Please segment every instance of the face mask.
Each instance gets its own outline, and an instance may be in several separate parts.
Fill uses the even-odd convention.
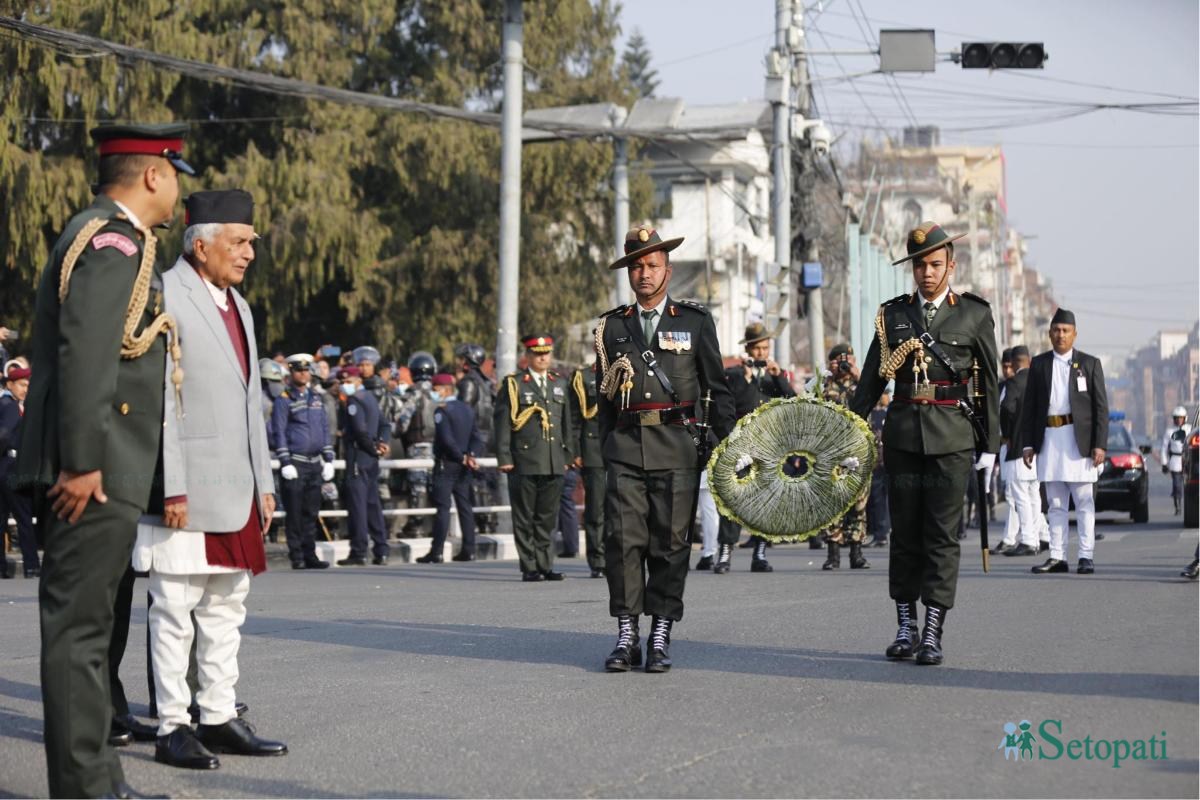
[[[352,396],[355,392],[357,388],[355,384],[351,383],[341,383],[341,389],[344,394],[348,396]]]

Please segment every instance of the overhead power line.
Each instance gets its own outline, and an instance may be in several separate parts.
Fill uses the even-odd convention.
[[[20,38],[41,44],[70,57],[114,56],[124,62],[143,62],[199,80],[229,83],[243,88],[286,96],[321,100],[338,103],[470,122],[497,128],[501,125],[499,114],[338,88],[261,72],[240,69],[166,55],[141,48],[119,44],[93,36],[43,26],[0,15],[0,28],[12,31]],[[673,128],[615,128],[605,125],[592,125],[572,122],[526,119],[521,122],[524,128],[550,132],[562,138],[612,135],[618,132],[622,137],[686,140],[702,139],[707,136],[727,134],[737,129],[726,126],[680,130]]]

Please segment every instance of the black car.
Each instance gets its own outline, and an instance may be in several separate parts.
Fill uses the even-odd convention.
[[[1200,452],[1200,411],[1193,418],[1192,428],[1183,457],[1183,470],[1185,477],[1183,519],[1185,528],[1195,528],[1200,527]]]
[[[1151,449],[1147,444],[1138,448],[1130,434],[1121,423],[1124,415],[1119,412],[1120,416],[1110,415],[1110,420],[1115,423],[1110,425],[1104,466],[1094,489],[1095,511],[1127,511],[1135,524],[1148,522],[1148,477],[1144,457]]]

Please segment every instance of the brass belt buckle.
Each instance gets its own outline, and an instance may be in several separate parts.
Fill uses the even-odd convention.
[[[935,386],[927,383],[914,384],[912,395],[913,399],[920,400],[935,400]]]
[[[640,426],[653,426],[661,424],[662,411],[656,410],[639,411],[638,422]]]

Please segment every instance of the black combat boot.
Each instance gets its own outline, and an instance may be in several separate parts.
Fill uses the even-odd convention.
[[[618,636],[617,645],[605,661],[605,669],[609,672],[627,672],[633,667],[640,666],[642,662],[642,655],[637,617],[628,615],[618,616]]]
[[[897,616],[899,626],[895,640],[885,651],[886,657],[890,659],[904,659],[909,658],[913,655],[918,636],[916,619],[917,607],[915,602],[896,602]]]
[[[851,569],[869,569],[870,565],[864,557],[862,553],[862,543],[857,541],[851,541],[850,546],[849,564]]]
[[[754,537],[756,541],[753,553],[751,565],[751,572],[772,572],[773,568],[765,558],[765,553],[767,546],[767,541],[761,537]]]
[[[943,656],[941,642],[945,617],[947,613],[946,609],[926,605],[926,611],[924,627],[921,639],[916,651],[916,663],[922,665],[939,665],[943,663]]]
[[[828,557],[821,569],[828,571],[840,568],[840,547],[838,543],[830,541],[828,544]]]
[[[645,671],[649,673],[663,673],[669,671],[672,665],[669,655],[670,633],[674,621],[655,615],[652,619],[652,627],[648,638]]]
[[[718,553],[717,562],[713,567],[714,574],[724,574],[730,571],[732,550],[732,546],[723,542],[718,547]]]

